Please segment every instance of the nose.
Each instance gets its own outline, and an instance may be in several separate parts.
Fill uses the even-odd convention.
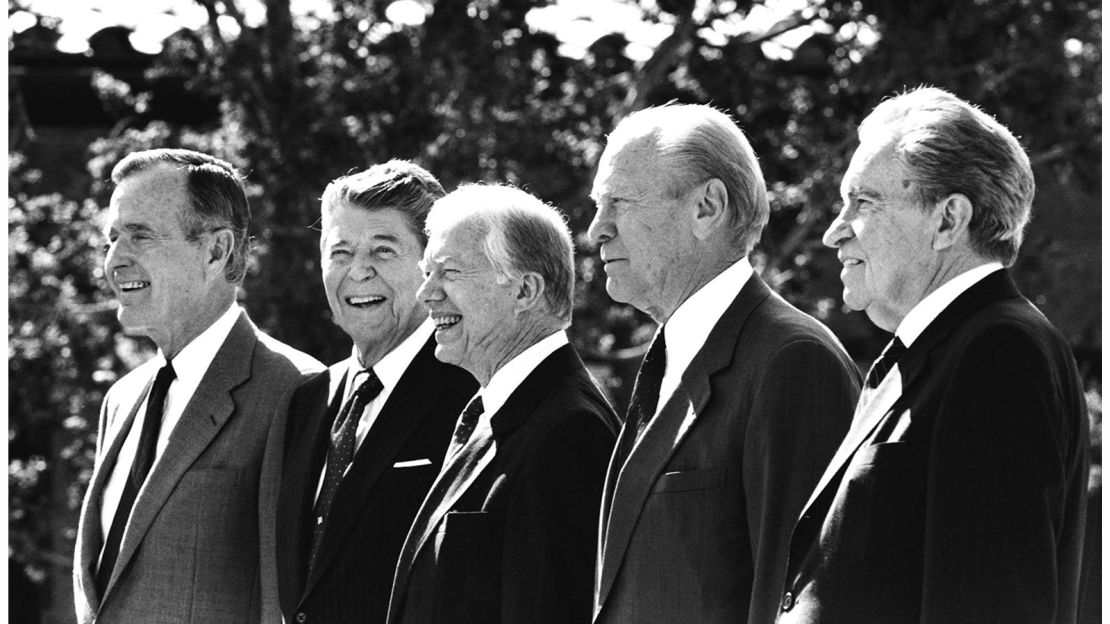
[[[588,228],[587,233],[590,240],[596,244],[600,244],[612,239],[616,235],[615,226],[609,217],[608,211],[604,207],[599,206]]]
[[[845,218],[844,211],[840,211],[823,235],[822,240],[823,244],[832,248],[837,248],[854,235]]]
[[[126,267],[131,263],[131,255],[124,242],[124,237],[120,237],[113,241],[109,242],[106,247],[106,252],[104,262],[106,273],[110,278],[113,270]]]
[[[444,294],[434,273],[428,273],[423,282],[416,292],[416,299],[426,304],[433,301],[439,301],[444,298]]]
[[[378,275],[372,258],[368,256],[356,257],[350,272],[351,278],[357,281],[362,281],[372,279]]]

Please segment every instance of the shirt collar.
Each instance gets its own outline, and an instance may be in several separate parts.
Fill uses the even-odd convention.
[[[233,302],[228,309],[207,328],[191,341],[172,359],[176,380],[189,387],[196,388],[241,314],[241,308]],[[164,354],[159,350],[158,354],[164,364]]]
[[[1001,262],[989,262],[958,275],[942,285],[923,299],[911,309],[896,329],[895,334],[908,348],[946,307],[960,295],[988,275],[1003,268]]]
[[[685,300],[664,324],[666,331],[666,379],[683,372],[704,344],[713,328],[754,272],[749,261],[745,256],[720,273]]]
[[[558,330],[520,353],[494,373],[487,385],[481,388],[478,393],[482,398],[484,413],[482,418],[487,419],[501,408],[512,393],[549,355],[569,342],[566,331]]]
[[[423,322],[407,337],[377,362],[371,368],[382,384],[384,392],[395,387],[418,353],[434,333],[434,325],[430,318]],[[347,385],[345,396],[351,393],[354,386],[351,382],[364,368],[358,359],[357,348],[352,347],[352,355],[348,358]]]

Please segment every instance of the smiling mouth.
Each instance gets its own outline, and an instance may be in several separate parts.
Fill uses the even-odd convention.
[[[347,304],[354,307],[369,307],[384,302],[386,298],[379,296],[374,296],[356,296],[346,297],[343,301]]]
[[[843,267],[851,267],[860,265],[864,264],[862,260],[850,258],[847,258],[842,261]]]
[[[150,287],[150,282],[142,281],[125,281],[123,282],[117,282],[117,288],[122,292],[132,292]]]
[[[436,330],[444,330],[454,326],[461,321],[461,315],[445,314],[431,316]]]

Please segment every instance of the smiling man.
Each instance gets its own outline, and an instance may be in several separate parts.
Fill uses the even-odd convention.
[[[353,341],[352,355],[302,386],[291,401],[278,519],[277,566],[282,611],[287,622],[323,622],[329,624],[371,624],[384,622],[396,559],[412,519],[440,468],[458,414],[477,386],[468,372],[435,359],[432,323],[415,295],[424,278],[418,265],[425,250],[424,222],[431,205],[445,193],[435,177],[412,163],[395,160],[335,180],[323,191],[320,250],[324,289],[334,320]]]
[[[272,539],[272,514],[280,453],[275,442],[292,389],[322,366],[315,360],[261,334],[235,302],[235,291],[245,275],[250,213],[240,177],[227,162],[189,150],[154,150],[131,154],[113,169],[114,190],[108,212],[106,279],[119,300],[118,318],[126,333],[150,337],[158,348],[157,357],[121,378],[107,393],[101,410],[95,467],[82,509],[74,565],[75,599],[79,623],[134,623],[253,622],[276,607],[271,580],[259,572],[260,549]]]
[[[424,259],[425,280],[418,294],[435,321],[436,357],[470,371],[482,386],[459,418],[448,459],[415,519],[398,562],[388,621],[392,624],[457,624],[473,622],[515,624],[572,624],[589,622],[593,562],[597,541],[597,512],[605,466],[614,441],[615,416],[564,333],[571,319],[574,272],[571,237],[559,212],[523,191],[507,187],[475,185],[460,188],[437,202],[428,219],[429,242]]]
[[[754,271],[746,257],[758,240],[770,212],[762,173],[746,137],[727,115],[707,106],[678,104],[633,113],[616,127],[600,160],[592,194],[598,206],[588,234],[599,245],[610,296],[649,314],[660,325],[639,373],[625,422],[609,467],[603,502],[594,618],[596,622],[634,624],[687,622],[764,624],[775,617],[785,572],[790,528],[847,428],[858,391],[858,371],[829,330],[773,293]]]
[[[944,91],[925,87],[882,102],[859,126],[860,143],[841,184],[844,206],[823,238],[843,262],[844,301],[895,336],[868,376],[852,430],[830,464],[796,525],[779,623],[880,624],[1065,623],[1076,621],[1078,581],[1085,516],[1089,441],[1084,399],[1075,365],[1065,340],[1016,288],[1006,268],[1015,261],[1033,200],[1034,181],[1028,158],[1013,134],[984,112]]]

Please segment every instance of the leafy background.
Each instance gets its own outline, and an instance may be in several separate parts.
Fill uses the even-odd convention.
[[[443,0],[423,3],[424,20],[402,23],[383,1],[332,0],[307,16],[283,0],[252,0],[261,19],[247,19],[244,0],[196,0],[208,23],[171,34],[154,56],[133,50],[125,27],[107,27],[90,37],[86,55],[57,50],[59,20],[18,0],[9,0],[9,16],[34,14],[35,23],[9,39],[9,597],[12,622],[72,622],[69,575],[78,506],[92,471],[98,403],[113,380],[151,354],[151,343],[121,336],[103,274],[98,216],[111,191],[104,183],[112,166],[128,152],[151,147],[184,146],[220,155],[247,172],[254,215],[255,254],[241,300],[267,332],[330,363],[345,355],[350,345],[330,320],[319,277],[316,222],[320,191],[334,176],[394,157],[413,159],[438,175],[448,189],[471,179],[514,183],[563,209],[577,238],[579,278],[572,339],[621,407],[652,327],[646,316],[608,300],[596,252],[584,235],[594,208],[587,195],[606,132],[631,110],[671,101],[712,103],[734,115],[753,142],[771,191],[772,216],[752,260],[768,282],[788,299],[830,326],[860,365],[866,367],[888,337],[842,305],[836,255],[819,243],[838,203],[838,182],[855,145],[855,126],[880,99],[917,84],[937,85],[979,104],[1018,134],[1033,160],[1038,187],[1033,220],[1014,272],[1024,292],[1066,334],[1084,376],[1093,429],[1091,553],[1100,552],[1101,442],[1101,2],[1080,0],[857,0],[786,4],[748,0],[648,0],[628,5],[638,23],[666,32],[646,51],[624,32],[601,32],[575,49],[570,35],[536,26],[538,12],[572,4],[571,0]],[[1100,561],[1094,556],[1087,615],[1098,619]],[[752,19],[769,8],[777,11],[773,24]],[[591,20],[586,16],[575,26],[579,39]]]

